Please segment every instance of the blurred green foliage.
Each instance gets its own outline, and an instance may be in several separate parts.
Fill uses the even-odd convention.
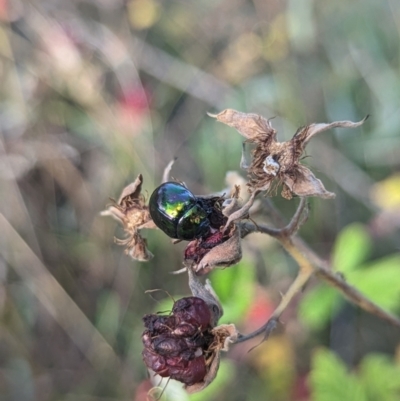
[[[349,372],[349,368],[331,351],[324,349],[320,349],[315,352],[312,364],[312,372],[310,376],[310,380],[312,399],[316,401],[332,401],[341,399],[345,400],[364,401],[382,400],[389,401],[394,401],[398,399],[400,391],[400,367],[394,363],[386,355],[378,354],[370,354],[363,359],[355,372]]]
[[[339,274],[343,274],[346,281],[354,286],[370,299],[386,310],[397,312],[400,308],[400,277],[399,273],[400,259],[400,253],[392,254],[363,265],[371,250],[371,240],[365,227],[360,224],[356,223],[348,226],[339,233],[335,243],[332,258],[332,267]],[[333,314],[338,311],[343,303],[341,295],[334,289],[324,284],[320,284],[308,292],[303,298],[299,307],[299,313],[305,324],[315,329],[324,327]]]
[[[310,199],[310,217],[299,233],[322,258],[331,259],[335,269],[383,307],[399,313],[399,292],[400,190],[397,178],[400,165],[400,47],[400,4],[395,0],[320,0],[255,1],[241,0],[196,1],[156,0],[17,0],[0,2],[0,272],[0,399],[8,401],[75,401],[146,400],[152,385],[141,358],[142,315],[169,308],[172,301],[162,291],[149,294],[144,291],[158,288],[176,297],[190,294],[185,275],[173,276],[169,272],[180,269],[184,244],[173,245],[160,231],[145,234],[155,259],[146,264],[133,261],[112,241],[125,235],[115,222],[98,214],[141,172],[147,197],[159,182],[164,166],[174,157],[178,157],[171,176],[186,183],[194,193],[203,194],[226,189],[225,172],[239,169],[241,138],[235,131],[207,117],[206,113],[231,108],[271,116],[280,140],[289,139],[299,126],[317,122],[371,117],[360,129],[327,132],[310,144],[304,161],[338,198],[331,200]],[[397,390],[398,363],[393,358],[400,341],[399,333],[376,319],[355,312],[335,291],[321,284],[306,289],[302,301],[285,312],[283,330],[248,354],[256,343],[239,345],[223,357],[218,378],[204,393],[190,398],[201,400],[343,400],[349,395],[392,400]],[[249,332],[264,323],[297,272],[297,265],[267,236],[252,235],[243,242],[244,260],[237,266],[211,273],[210,278],[225,307],[224,322],[235,322],[242,332]],[[289,202],[278,197],[272,200],[288,220],[293,213],[297,200]],[[310,362],[311,350],[320,343],[328,346],[350,365],[348,369],[332,354],[321,350]],[[274,225],[265,209],[251,218]],[[173,400],[188,399],[182,391],[166,396]],[[372,356],[377,350],[388,356]],[[363,337],[354,346],[354,336]],[[357,374],[347,373],[357,367]]]

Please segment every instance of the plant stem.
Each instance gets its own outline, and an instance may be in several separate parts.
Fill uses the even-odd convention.
[[[267,234],[277,239],[286,250],[299,265],[299,272],[294,281],[286,292],[282,297],[281,301],[269,319],[262,327],[247,335],[240,335],[235,343],[240,343],[251,339],[263,333],[265,341],[276,326],[280,317],[293,298],[303,287],[313,274],[324,281],[329,285],[337,289],[350,301],[364,310],[390,323],[396,327],[400,328],[400,319],[394,315],[386,311],[377,305],[351,285],[347,283],[341,275],[333,272],[328,263],[324,261],[314,252],[299,238],[294,235],[305,221],[303,217],[306,207],[306,198],[301,198],[299,205],[293,217],[288,225],[280,229],[272,228],[264,224],[256,224],[249,222],[241,222],[241,226],[242,238],[253,232],[259,232]],[[273,213],[277,219],[281,219],[279,212],[269,203],[269,208]]]

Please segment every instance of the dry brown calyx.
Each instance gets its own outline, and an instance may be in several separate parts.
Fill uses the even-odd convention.
[[[143,261],[148,261],[154,256],[147,248],[146,240],[141,235],[140,230],[144,228],[156,228],[151,217],[143,195],[141,193],[141,189],[143,181],[143,177],[140,173],[135,181],[124,188],[118,200],[119,201],[112,200],[112,204],[105,211],[101,212],[101,216],[110,216],[114,218],[122,224],[126,235],[125,239],[114,239],[117,244],[126,246],[126,253],[136,260]]]
[[[221,122],[236,129],[240,134],[246,138],[246,142],[254,144],[255,148],[252,152],[252,160],[247,164],[243,159],[241,164],[247,169],[249,177],[248,185],[251,192],[256,191],[264,191],[270,194],[278,185],[282,184],[282,196],[287,199],[291,199],[293,195],[302,196],[316,196],[324,198],[334,198],[335,194],[327,191],[321,181],[305,166],[299,162],[310,139],[317,134],[332,128],[356,128],[363,124],[368,116],[359,122],[341,121],[330,123],[318,123],[299,128],[290,141],[280,142],[276,141],[276,131],[272,126],[270,120],[256,114],[239,112],[231,109],[227,109],[216,115],[208,114]]]

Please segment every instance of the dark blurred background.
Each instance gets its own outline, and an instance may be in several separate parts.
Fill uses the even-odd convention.
[[[146,264],[131,260],[112,240],[125,234],[115,221],[99,214],[141,172],[144,177],[144,190],[148,197],[159,182],[165,165],[177,156],[171,175],[187,184],[194,193],[205,194],[225,189],[225,172],[239,170],[241,136],[206,115],[228,108],[270,116],[281,140],[290,139],[298,127],[315,122],[369,118],[358,130],[331,130],[311,142],[305,161],[324,182],[327,189],[338,194],[335,200],[311,199],[310,219],[299,233],[314,250],[348,275],[349,280],[386,308],[398,314],[400,303],[400,134],[400,3],[396,0],[286,0],[222,0],[218,1],[134,0],[0,0],[0,235],[0,401],[95,401],[145,400],[152,386],[141,357],[142,314],[168,309],[169,296],[164,292],[145,294],[146,289],[163,289],[175,298],[189,294],[186,277],[169,274],[181,267],[183,244],[174,245],[159,231],[144,233],[155,258]],[[176,384],[169,382],[163,400],[327,400],[400,400],[400,332],[344,302],[335,292],[313,280],[283,317],[283,324],[271,339],[248,354],[251,344],[236,345],[223,359],[217,380],[204,392],[190,398]],[[237,266],[213,273],[210,278],[225,307],[223,322],[235,322],[246,333],[263,324],[296,273],[296,265],[274,240],[256,234],[245,240],[243,261]],[[289,219],[298,201],[273,198],[274,205]],[[269,221],[260,214],[257,221]]]

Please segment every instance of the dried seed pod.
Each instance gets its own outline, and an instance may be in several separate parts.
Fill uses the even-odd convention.
[[[203,380],[207,372],[205,356],[213,341],[213,337],[210,333],[211,329],[211,312],[207,304],[203,299],[196,297],[186,297],[174,303],[171,315],[166,316],[160,315],[147,315],[143,318],[146,329],[143,333],[142,338],[144,347],[143,359],[148,368],[163,377],[169,377],[188,385],[192,385]]]
[[[194,273],[190,266],[187,266],[189,285],[193,296],[181,299],[175,302],[170,315],[161,315],[157,314],[147,315],[143,318],[146,329],[143,333],[142,338],[144,349],[142,354],[143,359],[149,370],[163,377],[168,377],[182,382],[189,393],[200,391],[209,385],[215,378],[219,367],[220,351],[227,351],[230,343],[236,341],[238,334],[234,325],[223,325],[215,327],[223,312],[217,296],[211,286],[208,279],[204,285]]]
[[[126,246],[126,253],[134,259],[141,261],[148,261],[153,257],[152,253],[148,250],[146,240],[140,235],[140,230],[144,228],[156,228],[151,218],[148,207],[146,206],[144,196],[140,194],[143,181],[143,177],[140,173],[135,181],[123,189],[118,202],[114,201],[105,211],[101,212],[101,216],[111,216],[121,223],[127,236],[125,239],[114,239],[117,244]]]

